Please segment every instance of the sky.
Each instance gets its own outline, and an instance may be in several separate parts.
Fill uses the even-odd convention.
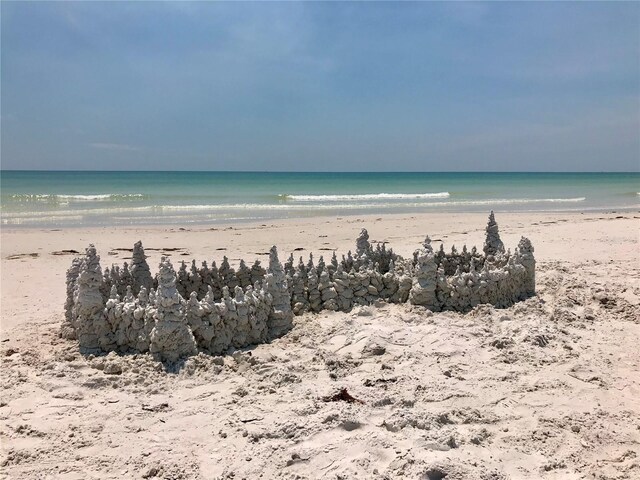
[[[1,1],[1,168],[8,169],[80,170],[388,171],[640,171],[640,2],[347,3],[23,2]]]

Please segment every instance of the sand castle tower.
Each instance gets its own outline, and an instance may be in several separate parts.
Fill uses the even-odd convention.
[[[319,280],[316,269],[313,268],[307,272],[307,278],[309,307],[312,312],[317,312],[321,311],[322,307],[322,301],[320,292],[319,287]]]
[[[371,251],[371,246],[369,242],[369,236],[367,230],[363,228],[360,233],[356,241],[356,252],[358,259],[364,256],[368,256]]]
[[[486,237],[484,245],[483,250],[486,256],[494,256],[497,254],[501,254],[505,252],[505,248],[503,243],[500,238],[498,229],[498,225],[495,219],[493,210],[491,211],[489,217],[488,223],[486,229]]]
[[[520,257],[520,262],[526,269],[525,292],[527,296],[531,296],[535,295],[535,266],[536,262],[533,254],[534,248],[530,240],[525,237],[521,237],[518,246],[518,253]]]
[[[251,268],[251,283],[252,285],[256,283],[257,281],[261,281],[263,280],[265,275],[266,275],[266,271],[260,264],[260,260],[255,260],[255,261]]]
[[[70,339],[76,339],[75,320],[74,308],[75,302],[74,295],[76,294],[77,286],[77,280],[80,274],[83,264],[81,258],[74,258],[71,266],[66,273],[66,300],[64,308],[65,310],[65,319],[61,326],[60,334],[62,338]]]
[[[86,253],[80,273],[77,279],[77,297],[75,305],[76,331],[80,347],[86,350],[95,350],[107,346],[111,343],[108,337],[111,331],[104,312],[105,307],[100,289],[102,285],[103,277],[98,255],[93,243],[86,249]]]
[[[162,360],[173,361],[197,353],[196,343],[191,330],[186,321],[184,306],[184,302],[176,287],[176,274],[170,261],[162,256],[158,278],[158,288],[156,294],[155,326],[151,332],[150,344],[149,348],[151,353],[157,355]]]
[[[245,288],[248,286],[252,285],[251,278],[251,270],[241,258],[239,267],[236,273],[236,277],[240,287]]]
[[[153,286],[153,279],[151,275],[149,266],[146,260],[146,258],[141,240],[134,244],[132,258],[132,264],[130,270],[131,275],[133,279],[133,293],[137,295],[143,286],[148,292]]]
[[[305,288],[304,277],[303,279],[301,271],[295,270],[293,274],[290,278],[292,283],[291,288],[292,291],[291,300],[292,307],[294,314],[300,314],[307,310],[309,305],[308,298],[308,293]]]
[[[271,311],[268,318],[268,330],[270,338],[281,336],[292,328],[293,314],[291,307],[291,302],[285,272],[278,258],[276,245],[270,249],[269,266],[266,277],[266,288],[272,299],[272,304]]]
[[[415,270],[413,278],[413,283],[409,295],[409,301],[415,305],[421,305],[432,310],[438,310],[436,293],[437,279],[437,267],[433,250],[430,238],[427,236],[423,244],[423,248],[417,251]]]

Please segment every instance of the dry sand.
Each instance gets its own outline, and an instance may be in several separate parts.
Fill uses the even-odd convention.
[[[469,314],[428,312],[408,305],[379,305],[342,313],[297,316],[294,329],[281,339],[224,357],[195,356],[169,373],[146,355],[83,357],[73,342],[58,338],[58,326],[63,316],[64,274],[74,255],[53,255],[62,250],[83,251],[89,242],[96,243],[104,266],[125,261],[135,240],[142,239],[154,272],[163,250],[174,259],[220,260],[226,254],[232,261],[262,259],[272,244],[278,245],[282,260],[297,247],[296,255],[345,253],[363,226],[375,241],[386,241],[400,254],[409,256],[426,234],[446,245],[482,245],[486,214],[442,214],[314,219],[214,227],[23,230],[2,229],[1,238],[1,319],[0,478],[93,478],[330,478],[519,479],[640,478],[640,216],[635,212],[621,214],[497,214],[504,243],[513,248],[522,234],[530,237],[536,249],[538,296],[504,310],[482,305]]]

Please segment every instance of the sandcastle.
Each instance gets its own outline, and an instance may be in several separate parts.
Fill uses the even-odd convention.
[[[163,361],[173,361],[201,352],[222,354],[232,349],[266,342],[283,335],[292,328],[294,315],[325,310],[346,311],[379,301],[420,305],[432,311],[451,310],[465,312],[480,304],[490,304],[501,309],[535,294],[535,259],[531,242],[523,236],[513,254],[502,244],[494,214],[490,213],[483,253],[464,247],[459,253],[454,246],[448,254],[442,246],[435,252],[428,236],[411,259],[405,259],[383,244],[371,245],[367,231],[363,229],[357,239],[355,255],[350,251],[339,260],[335,252],[327,264],[322,256],[315,263],[312,254],[306,264],[301,256],[296,264],[293,254],[282,265],[275,246],[270,249],[268,269],[264,269],[257,259],[250,268],[242,259],[236,272],[225,256],[218,269],[215,262],[198,267],[195,260],[188,264],[183,261],[177,273],[169,259],[162,257],[158,273],[153,278],[140,241],[134,245],[131,266],[126,263],[102,270],[95,247],[90,244],[84,257],[74,259],[66,277],[67,295],[61,333],[65,338],[77,339],[82,352],[149,352]]]

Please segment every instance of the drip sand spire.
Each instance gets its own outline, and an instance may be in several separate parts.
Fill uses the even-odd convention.
[[[181,358],[197,353],[196,343],[191,330],[185,319],[184,301],[176,287],[176,274],[170,261],[163,256],[160,263],[160,270],[158,274],[158,288],[156,294],[156,302],[155,325],[151,332],[150,343],[150,352],[158,356],[161,360],[175,361]]]
[[[494,256],[505,252],[505,248],[503,243],[500,238],[498,229],[498,225],[495,219],[493,210],[491,211],[489,217],[488,223],[486,229],[486,237],[484,245],[483,250],[486,256]]]
[[[111,332],[104,312],[105,304],[100,290],[103,280],[99,257],[93,244],[87,248],[82,264],[82,268],[77,279],[77,295],[75,302],[75,324],[80,347],[88,351],[104,348],[108,348],[112,346]]]
[[[132,263],[130,271],[132,279],[133,294],[137,294],[143,286],[147,290],[153,288],[154,284],[150,271],[149,265],[147,264],[143,246],[141,241],[139,241],[134,244],[132,258]]]
[[[437,285],[437,267],[433,250],[430,239],[428,235],[423,243],[423,248],[417,251],[413,281],[413,285],[410,291],[409,300],[412,304],[421,305],[433,310],[437,309],[436,287]]]
[[[287,282],[284,270],[278,258],[277,250],[276,246],[272,246],[269,256],[269,266],[266,277],[266,285],[267,291],[272,299],[272,307],[268,319],[268,323],[269,335],[273,337],[280,336],[292,328],[293,313],[291,307],[291,300],[289,295]]]
[[[356,241],[356,253],[358,257],[362,257],[369,254],[371,250],[371,246],[369,242],[369,236],[367,230],[363,228],[360,233]]]

